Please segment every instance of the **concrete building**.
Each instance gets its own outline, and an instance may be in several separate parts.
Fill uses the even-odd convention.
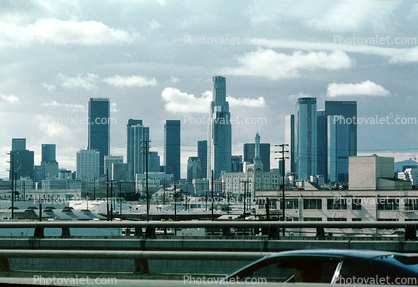
[[[99,169],[100,175],[104,175],[104,157],[109,155],[110,147],[110,102],[108,98],[90,98],[88,105],[88,150],[97,150],[99,153],[100,165]]]
[[[383,190],[387,189],[391,190],[400,189],[412,189],[412,183],[408,181],[400,180],[395,179],[394,172],[394,158],[390,157],[380,157],[376,155],[370,156],[349,156],[349,190]]]
[[[26,150],[26,139],[20,138],[18,139],[12,139],[12,149],[10,152],[10,159],[9,180],[13,179],[12,178],[12,173],[14,176],[14,180],[20,179],[22,177],[28,177],[34,180],[34,172],[35,168],[34,161],[34,151]]]
[[[165,173],[174,175],[174,180],[180,180],[180,170],[181,164],[180,166],[181,151],[180,146],[181,148],[181,139],[180,135],[181,133],[180,120],[166,120],[164,127],[164,159]]]
[[[288,144],[288,155],[289,159],[285,161],[285,173],[288,174],[294,172],[295,172],[295,129],[294,116],[293,114],[285,117],[285,143]]]
[[[213,176],[216,180],[220,177],[221,171],[230,172],[231,170],[231,150],[232,146],[231,125],[229,108],[229,104],[226,100],[226,78],[221,76],[215,76],[213,79],[213,87],[212,98],[209,117],[207,145],[208,146],[207,167],[207,178],[211,178],[211,172],[213,169]]]
[[[202,166],[199,158],[197,157],[190,157],[188,158],[187,167],[187,182],[192,183],[193,179],[198,179],[199,177],[202,173]]]
[[[113,173],[113,165],[114,163],[117,164],[123,163],[123,156],[115,156],[109,155],[104,157],[104,174],[108,173],[110,178]]]
[[[295,108],[295,172],[297,172],[296,177],[301,180],[305,180],[309,179],[310,175],[317,175],[317,111],[316,98],[305,97],[303,98],[299,98]]]
[[[128,181],[128,172],[129,174],[128,164],[126,163],[112,163],[112,180],[117,181]]]
[[[127,161],[129,170],[128,172],[129,176],[128,179],[130,180],[134,180],[135,176],[134,170],[135,154],[135,140],[134,142],[135,137],[134,133],[135,131],[136,130],[131,127],[138,126],[142,126],[142,120],[138,120],[130,119],[127,122]]]
[[[207,140],[202,140],[204,141],[198,141],[197,144],[197,155],[201,163],[202,169],[202,170],[198,178],[206,178],[207,176],[207,157],[208,153],[207,148]]]
[[[95,150],[80,150],[79,152],[78,150],[76,157],[77,175],[77,179],[87,179],[98,178],[100,175],[100,152]]]
[[[237,155],[239,156],[231,156],[231,172],[243,172],[243,159],[242,155]]]

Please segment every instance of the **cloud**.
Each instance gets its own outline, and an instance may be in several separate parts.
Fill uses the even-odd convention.
[[[50,137],[56,137],[62,139],[67,139],[69,138],[71,133],[70,134],[69,130],[66,125],[63,124],[58,121],[60,120],[50,116],[38,114],[39,115],[35,115],[34,120],[39,128],[39,130]]]
[[[163,90],[162,95],[163,100],[167,102],[165,106],[166,111],[177,113],[209,113],[210,103],[212,100],[212,91],[205,91],[200,98],[194,95],[181,92],[180,90],[175,88],[168,87]],[[264,97],[254,98],[235,98],[227,95],[227,100],[231,107],[237,107],[239,106],[244,107],[257,108],[266,106],[266,102]]]
[[[117,75],[103,79],[103,81],[110,85],[121,88],[122,87],[139,87],[152,86],[156,86],[158,81],[154,78],[148,79],[146,77],[136,76],[135,75],[128,77],[124,77]]]
[[[110,103],[110,111],[113,112],[119,112],[119,110],[117,108],[117,103]]]
[[[180,80],[178,77],[171,76],[170,81],[171,83],[175,84],[181,81]]]
[[[57,88],[53,85],[51,85],[46,83],[42,83],[42,86],[47,89],[47,90],[51,92],[55,90]]]
[[[228,96],[226,97],[227,101],[229,102],[231,107],[235,107],[240,106],[255,108],[260,107],[264,107],[266,106],[266,102],[263,96],[256,99],[252,98],[235,98]]]
[[[347,83],[339,83],[341,84],[333,83],[329,84],[327,94],[328,97],[335,97],[347,95],[350,96],[354,95],[379,96],[389,96],[391,93],[387,90],[381,86],[374,83],[368,80],[361,83],[351,84],[352,83],[345,84]]]
[[[347,69],[353,66],[354,61],[347,56],[343,51],[334,51],[328,54],[325,52],[314,52],[304,53],[300,51],[296,51],[291,56],[283,53],[278,53],[270,49],[260,49],[255,52],[248,53],[237,59],[241,66],[236,68],[225,68],[221,70],[221,73],[229,75],[250,76],[257,76],[269,78],[273,80],[295,78],[300,77],[302,71],[314,71],[318,69],[331,70]]]
[[[15,104],[13,103],[17,103],[21,100],[16,96],[12,95],[7,96],[5,95],[1,95],[1,98],[10,103]]]
[[[298,93],[300,94],[295,95],[291,95],[287,98],[290,99],[296,99],[304,97],[311,97],[310,94],[306,94],[302,92]]]
[[[48,107],[63,107],[72,109],[77,110],[83,109],[86,108],[82,105],[73,104],[63,103],[59,103],[55,101],[50,101],[52,102],[42,103],[41,106]]]
[[[166,111],[174,113],[209,113],[209,108],[211,99],[211,95],[207,93],[203,93],[201,98],[194,95],[181,92],[180,90],[175,88],[168,87],[163,90],[161,95],[163,100],[166,102],[165,107]]]
[[[60,45],[70,44],[73,45],[84,45],[88,46],[97,45],[111,45],[123,43],[131,43],[140,36],[136,33],[129,33],[125,31],[108,27],[101,22],[93,21],[84,21],[80,22],[74,21],[65,21],[52,18],[50,19],[41,19],[31,24],[24,26],[18,24],[11,21],[0,21],[0,46],[28,45],[32,43]]]
[[[418,62],[418,47],[414,47],[414,48],[400,50],[399,52],[394,55],[389,59],[389,63],[401,63]]]
[[[63,81],[62,86],[70,89],[77,88],[83,88],[87,90],[93,90],[97,88],[98,87],[94,84],[99,78],[99,76],[95,74],[89,73],[87,75],[83,74],[76,75],[78,76],[74,78],[67,77],[67,76],[60,73],[58,74],[59,78]]]

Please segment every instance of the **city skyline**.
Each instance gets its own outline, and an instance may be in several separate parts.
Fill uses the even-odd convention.
[[[152,146],[163,156],[164,126],[165,119],[180,120],[182,126],[181,177],[185,178],[187,158],[196,154],[196,141],[206,139],[207,108],[211,98],[211,77],[221,75],[228,79],[227,99],[232,117],[242,122],[233,124],[232,141],[232,156],[240,154],[244,143],[251,142],[257,130],[264,141],[273,144],[284,144],[285,116],[292,113],[297,98],[307,96],[318,98],[318,109],[324,109],[325,100],[355,100],[358,104],[358,116],[363,122],[358,127],[357,155],[376,154],[395,157],[396,161],[413,158],[418,151],[414,144],[418,136],[416,109],[418,88],[416,84],[418,53],[415,28],[418,22],[418,4],[404,1],[354,1],[353,6],[345,1],[292,2],[254,1],[197,3],[192,1],[173,2],[169,1],[120,2],[73,1],[56,4],[37,0],[13,4],[6,2],[0,4],[0,21],[10,28],[0,32],[0,47],[3,57],[0,86],[0,115],[2,120],[0,146],[0,178],[8,178],[10,142],[11,138],[27,138],[27,149],[35,152],[35,166],[41,162],[41,143],[56,143],[59,166],[75,171],[75,153],[87,147],[86,130],[89,98],[110,98],[111,122],[110,155],[126,155],[126,119],[144,119],[144,124],[152,130]],[[277,168],[278,162],[271,155],[271,166]]]

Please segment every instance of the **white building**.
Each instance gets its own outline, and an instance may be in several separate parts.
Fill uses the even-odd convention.
[[[412,183],[408,181],[395,179],[394,174],[394,158],[390,157],[380,157],[376,155],[370,156],[349,156],[349,190],[374,190],[397,189],[412,189]]]

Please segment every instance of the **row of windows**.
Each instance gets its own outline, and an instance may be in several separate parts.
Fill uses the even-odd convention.
[[[399,210],[399,199],[380,199],[377,203],[377,210],[386,211]],[[347,199],[327,199],[327,210],[347,210]],[[310,210],[322,210],[322,199],[312,199],[303,199],[303,209]],[[414,199],[405,201],[405,210],[418,210],[418,200]],[[286,209],[299,209],[299,199],[286,199]],[[362,210],[362,200],[358,198],[349,201],[351,204],[351,210]],[[277,209],[277,200],[270,199],[269,204],[271,209]],[[265,208],[261,203],[259,208]],[[282,210],[284,208],[280,205]]]

